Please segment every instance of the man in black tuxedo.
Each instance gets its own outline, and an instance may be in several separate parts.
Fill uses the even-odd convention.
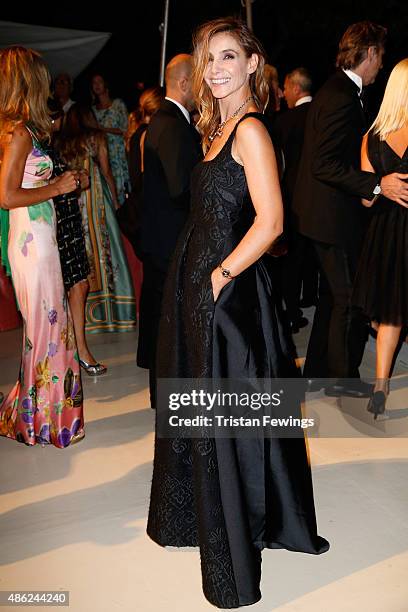
[[[319,91],[311,103],[307,118],[304,143],[294,196],[294,207],[298,230],[313,241],[320,268],[319,298],[305,363],[304,376],[309,379],[330,378],[336,382],[332,385],[311,380],[312,388],[326,387],[326,394],[332,396],[349,395],[355,397],[366,397],[372,390],[359,379],[359,368],[368,334],[368,323],[363,314],[351,306],[352,287],[367,222],[367,211],[361,204],[361,197],[371,201],[380,193],[393,200],[408,196],[408,186],[395,174],[383,177],[360,170],[360,151],[362,137],[367,128],[360,95],[363,86],[373,83],[382,64],[386,32],[383,27],[369,22],[360,22],[350,26],[341,39],[337,59],[338,70]]]
[[[303,143],[306,119],[312,97],[311,93],[312,83],[309,72],[304,68],[300,66],[285,77],[283,94],[289,110],[277,116],[274,125],[274,142],[282,149],[284,160],[284,172],[282,178],[282,191],[285,208],[285,234],[288,244],[288,253],[282,259],[282,286],[283,294],[292,332],[295,333],[309,321],[301,315],[300,300],[303,281],[303,299],[307,305],[315,304],[317,293],[317,278],[318,274],[313,247],[309,240],[297,232],[293,225],[292,212],[293,195],[299,166]]]
[[[156,114],[152,118],[146,133],[144,154],[143,198],[141,220],[141,248],[143,260],[143,283],[141,292],[139,338],[137,361],[139,366],[150,368],[150,387],[152,408],[155,404],[155,352],[163,288],[169,263],[175,248],[178,236],[186,220],[190,206],[190,177],[192,169],[201,158],[200,139],[197,131],[190,123],[190,112],[194,106],[191,82],[192,68],[192,56],[185,54],[180,54],[173,58],[166,67],[165,79],[166,87],[166,97]]]

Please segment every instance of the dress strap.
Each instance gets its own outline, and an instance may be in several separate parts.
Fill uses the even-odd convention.
[[[38,137],[37,136],[33,128],[30,127],[28,123],[27,123],[23,125],[25,126],[25,127],[30,134],[34,143],[39,143]]]
[[[229,136],[226,144],[228,143],[230,149],[232,146],[232,144],[234,140],[237,128],[238,128],[239,124],[249,117],[253,117],[261,121],[265,127],[269,130],[267,123],[267,118],[262,113],[258,112],[248,112],[242,116],[236,124],[234,128]]]
[[[267,123],[267,119],[264,114],[263,114],[259,112],[248,112],[243,115],[236,124],[229,137],[229,139],[231,144],[231,146],[234,139],[238,126],[246,119],[250,117],[253,117],[257,119],[262,122],[265,127],[269,130]]]

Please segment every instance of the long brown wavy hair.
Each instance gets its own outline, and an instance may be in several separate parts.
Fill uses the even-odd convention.
[[[219,33],[228,33],[234,37],[248,58],[253,54],[257,54],[259,59],[257,69],[250,75],[249,84],[256,106],[263,112],[268,102],[269,94],[269,88],[264,75],[265,53],[261,44],[244,22],[231,16],[210,21],[199,26],[193,37],[193,58],[194,62],[193,75],[193,90],[200,118],[196,124],[203,138],[203,149],[205,154],[210,145],[209,135],[215,131],[220,122],[220,113],[218,101],[214,97],[204,78],[209,59],[209,43],[213,36]]]
[[[51,130],[51,121],[47,103],[50,90],[51,78],[45,62],[39,53],[21,46],[14,46],[0,50],[0,137],[10,134],[19,123],[30,124],[34,129],[39,140],[50,140]]]
[[[97,140],[104,137],[103,133],[97,126],[96,120],[90,108],[86,106],[77,103],[71,106],[71,107],[66,115],[61,132],[56,140],[56,146],[61,156],[71,169],[79,169],[84,166],[85,161],[88,156],[88,143],[90,138]]]

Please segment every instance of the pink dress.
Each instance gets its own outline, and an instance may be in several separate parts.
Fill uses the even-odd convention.
[[[50,200],[34,205],[10,210],[10,223],[8,252],[12,274],[12,278],[24,324],[23,347],[19,380],[11,391],[0,403],[0,434],[27,444],[52,444],[60,448],[68,446],[74,434],[83,428],[82,391],[79,362],[73,326],[63,283],[56,237],[56,222],[53,204]],[[26,161],[22,188],[35,188],[47,184],[52,174],[52,163],[33,135],[33,148]]]

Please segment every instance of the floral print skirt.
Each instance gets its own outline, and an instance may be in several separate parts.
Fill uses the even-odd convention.
[[[96,162],[90,157],[87,167],[90,179],[90,188],[82,192],[80,202],[87,257],[90,268],[89,281],[90,287],[85,310],[85,329],[87,333],[134,331],[137,322],[136,305],[133,283],[121,236],[109,187]]]
[[[73,326],[64,289],[56,238],[55,214],[52,201],[10,211],[9,254],[13,282],[24,325],[22,357],[19,378],[11,392],[0,400],[0,434],[29,445],[40,443],[63,448],[69,445],[74,435],[83,429],[82,392],[80,370]]]

